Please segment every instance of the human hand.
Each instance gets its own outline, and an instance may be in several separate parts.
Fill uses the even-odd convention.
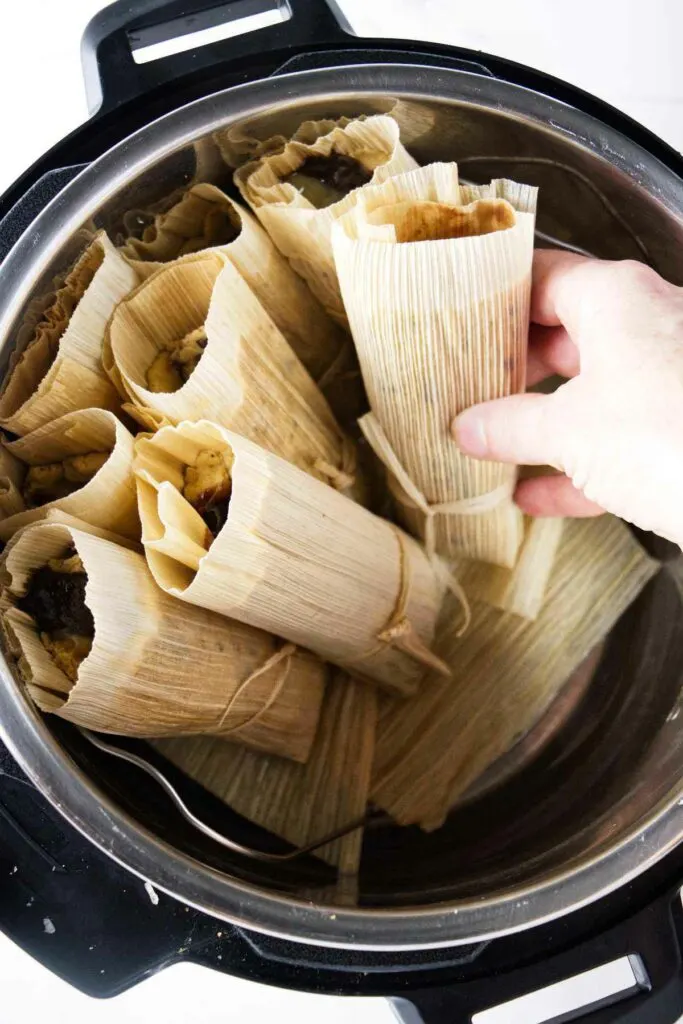
[[[514,496],[522,510],[532,515],[592,516],[606,510],[683,545],[683,290],[665,281],[643,263],[597,261],[566,252],[541,250],[535,253],[527,382],[529,387],[553,373],[572,378],[551,395],[528,393],[485,403],[464,411],[452,425],[460,450],[473,457],[521,464],[553,466],[563,474],[522,480]]]

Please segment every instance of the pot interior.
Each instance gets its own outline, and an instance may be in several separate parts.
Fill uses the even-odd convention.
[[[367,831],[359,888],[360,908],[412,907],[494,896],[513,887],[528,888],[598,856],[639,829],[657,806],[676,796],[683,759],[678,703],[683,669],[682,556],[674,547],[645,536],[642,541],[666,560],[664,568],[621,619],[599,653],[570,681],[552,709],[521,746],[493,770],[485,781],[436,833],[391,827]],[[647,187],[650,168],[642,163],[629,174],[600,152],[555,127],[504,109],[490,109],[457,100],[369,95],[283,103],[243,132],[263,137],[279,132],[289,134],[304,119],[396,110],[409,148],[420,162],[458,159],[463,177],[478,181],[507,176],[540,186],[539,232],[601,257],[648,259],[666,278],[683,285],[683,265],[677,253],[683,245],[683,225],[669,203]],[[96,751],[65,722],[46,720],[55,737],[100,788],[145,828],[192,860],[270,892],[344,905],[344,894],[329,888],[330,872],[312,859],[273,866],[231,854],[187,825],[154,782],[135,769]],[[192,179],[210,180],[233,192],[229,172],[209,136],[183,146],[122,188],[94,213],[90,223],[116,234],[123,211],[159,198]],[[279,847],[278,843],[165,764],[193,811],[209,824],[245,845]],[[48,279],[70,259],[72,247],[65,243],[48,270]],[[131,744],[156,763],[163,763],[145,744]],[[679,209],[683,209],[683,185],[678,181]]]

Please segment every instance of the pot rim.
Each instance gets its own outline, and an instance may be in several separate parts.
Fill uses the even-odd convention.
[[[406,909],[376,910],[317,905],[274,894],[232,878],[189,857],[160,840],[104,796],[71,759],[21,692],[4,657],[0,654],[0,738],[37,788],[76,829],[114,860],[168,894],[204,912],[248,929],[307,944],[378,951],[430,949],[486,940],[536,926],[595,901],[647,870],[674,848],[683,836],[683,787],[652,810],[648,818],[619,841],[576,866],[540,879],[535,884],[475,900]],[[175,150],[237,117],[250,117],[310,99],[389,95],[419,101],[442,101],[484,107],[529,121],[608,161],[675,214],[683,208],[683,182],[675,173],[641,147],[602,122],[572,106],[517,85],[471,72],[412,64],[387,63],[297,72],[234,87],[203,97],[148,124],[89,165],[37,216],[0,267],[4,306],[0,310],[0,352],[6,345],[15,319],[59,246],[123,185]],[[409,88],[406,83],[411,72],[417,84]]]

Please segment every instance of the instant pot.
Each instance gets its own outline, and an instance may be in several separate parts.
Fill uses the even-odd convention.
[[[44,718],[28,703],[5,660],[0,666],[0,928],[65,980],[91,995],[112,996],[163,967],[183,959],[258,981],[317,992],[390,996],[400,1019],[435,1024],[468,1022],[476,1012],[627,955],[635,981],[619,1002],[606,998],[577,1013],[583,1021],[666,1024],[683,1012],[680,887],[683,881],[683,716],[678,716],[683,668],[683,557],[678,549],[645,537],[664,566],[608,637],[587,686],[570,686],[494,782],[471,794],[436,833],[388,827],[367,830],[357,904],[351,906],[312,858],[275,865],[233,855],[190,827],[150,778],[96,749],[66,723]],[[90,21],[82,52],[92,118],[38,161],[0,200],[0,333],[2,369],[6,370],[19,318],[73,257],[81,228],[106,227],[115,237],[123,211],[139,208],[192,180],[211,180],[229,189],[230,173],[212,139],[227,128],[236,152],[259,132],[287,134],[308,117],[393,111],[417,160],[456,159],[472,181],[508,175],[540,186],[539,236],[603,257],[645,259],[671,281],[683,285],[683,159],[623,113],[563,82],[499,58],[458,48],[353,37],[335,7],[320,0],[279,0],[279,24],[146,63],[137,63],[132,52],[195,29],[264,11],[262,0],[172,2],[115,2]],[[163,762],[144,744],[125,744],[161,766],[203,820],[250,847],[273,840]]]

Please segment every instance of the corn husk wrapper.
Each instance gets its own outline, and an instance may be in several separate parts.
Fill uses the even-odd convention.
[[[195,251],[218,246],[242,277],[312,377],[317,381],[332,367],[347,339],[344,334],[327,316],[306,285],[292,269],[254,217],[212,184],[198,184],[187,190],[169,210],[156,215],[154,225],[145,231],[142,240],[132,238],[120,249],[133,265],[140,279],[145,279],[166,263]],[[220,241],[219,226],[227,218],[238,235],[227,244]]]
[[[59,509],[80,519],[132,539],[139,538],[140,532],[135,483],[132,472],[134,438],[112,412],[99,409],[88,409],[70,413],[3,447],[5,451],[20,464],[20,476],[17,484],[9,475],[0,475],[0,507],[15,509],[0,521],[0,540],[6,541],[18,530],[29,523],[44,519],[50,510]],[[106,462],[88,482],[69,495],[46,503],[36,508],[26,508],[20,487],[28,467],[58,462],[65,458],[91,452],[111,452]],[[12,494],[12,502],[5,503],[4,496]]]
[[[92,407],[119,410],[120,399],[103,369],[102,346],[106,325],[115,306],[137,283],[137,274],[116,250],[104,232],[99,232],[50,299],[45,312],[35,316],[35,322],[26,322],[17,334],[17,350],[0,397],[0,426],[22,436],[71,411]]]
[[[454,675],[449,685],[432,673],[410,704],[386,701],[380,716],[370,798],[402,824],[417,823],[428,829],[438,827],[461,794],[495,761],[509,750],[540,718],[566,680],[608,632],[658,568],[623,523],[609,515],[590,520],[568,520],[564,526],[561,543],[542,611],[533,623],[482,604],[473,604],[471,630],[458,639],[452,616],[443,616],[436,649],[451,666]]]
[[[318,658],[284,645],[267,634],[171,599],[156,586],[142,555],[70,525],[45,523],[28,526],[9,543],[3,564],[11,582],[3,598],[3,627],[28,692],[40,709],[99,732],[141,737],[198,734],[219,735],[261,750],[304,761],[308,756],[319,716],[326,670]],[[86,602],[95,620],[95,635],[90,653],[81,663],[75,684],[57,667],[42,643],[32,618],[12,605],[10,596],[24,594],[30,572],[61,554],[73,543],[87,573]]]
[[[469,597],[479,600],[498,608],[532,620],[537,618],[541,610],[551,576],[562,534],[564,521],[561,517],[552,518],[527,518],[524,538],[515,567],[510,569],[465,558],[451,560],[450,567]]]
[[[22,486],[26,470],[25,465],[19,458],[9,452],[5,443],[0,441],[0,520],[7,518],[23,511],[25,506],[22,490]]]
[[[482,187],[458,185],[456,164],[435,164],[390,180],[386,185],[360,190],[355,207],[334,226],[333,243],[339,278],[372,412],[360,422],[364,433],[387,468],[403,522],[446,558],[461,554],[507,567],[513,566],[523,537],[523,516],[512,500],[516,468],[472,459],[460,454],[450,430],[454,417],[469,405],[518,392],[524,388],[536,189],[501,180]]]
[[[224,255],[215,250],[191,256],[159,270],[118,306],[108,328],[104,364],[132,403],[131,411],[143,425],[156,429],[164,423],[210,419],[244,435],[336,487],[363,501],[366,487],[356,470],[354,444],[342,434],[323,396],[250,289]],[[174,393],[155,393],[146,387],[146,373],[160,348],[203,326],[207,335],[207,346],[188,380]]]
[[[445,670],[429,651],[445,588],[442,577],[416,542],[388,523],[246,439],[206,421],[164,428],[151,438],[137,441],[135,471],[138,477],[143,540],[150,568],[158,584],[169,594],[251,624],[310,649],[353,674],[381,683],[392,691],[408,694],[416,689],[429,664]],[[193,465],[202,450],[222,452],[232,459],[232,488],[227,521],[207,551],[206,524],[182,495],[184,466]]]
[[[333,150],[357,160],[372,173],[371,184],[380,183],[393,176],[414,168],[418,165],[401,144],[398,124],[390,116],[378,115],[350,120],[305,122],[281,151],[269,152],[239,168],[235,175],[235,181],[244,199],[252,208],[279,250],[287,257],[295,271],[304,278],[329,315],[346,327],[347,320],[338,284],[330,238],[332,223],[353,206],[361,189],[353,191],[340,201],[322,209],[316,209],[292,184],[281,181],[297,169],[311,154],[327,156]]]
[[[297,847],[304,846],[362,818],[366,810],[373,754],[377,711],[377,695],[373,688],[337,673],[327,685],[317,732],[307,764],[302,766],[276,757],[256,753],[219,740],[198,737],[158,741],[153,745],[169,760],[193,779],[245,817]],[[314,855],[336,866],[345,874],[356,873],[360,859],[363,829],[357,829],[315,851]]]

